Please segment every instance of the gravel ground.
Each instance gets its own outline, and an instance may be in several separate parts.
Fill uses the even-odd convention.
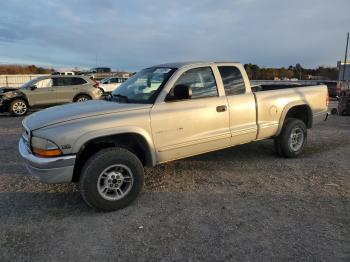
[[[144,191],[135,203],[125,209],[111,213],[96,213],[86,206],[74,185],[47,185],[29,177],[17,153],[17,144],[21,131],[21,118],[14,118],[7,115],[0,115],[0,261],[194,261],[350,261],[350,117],[331,116],[328,121],[310,130],[308,144],[303,155],[297,159],[285,159],[277,157],[272,150],[272,140],[261,141],[165,164],[146,170],[146,183]]]

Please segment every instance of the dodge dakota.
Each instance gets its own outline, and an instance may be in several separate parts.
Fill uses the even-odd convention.
[[[141,191],[144,179],[144,166],[155,166],[161,163],[263,139],[273,139],[276,152],[283,157],[290,158],[299,156],[305,147],[307,136],[307,129],[327,118],[328,93],[325,85],[277,89],[264,88],[264,86],[252,87],[243,66],[239,63],[221,62],[196,62],[192,63],[169,63],[143,69],[116,89],[105,100],[91,101],[54,107],[34,113],[23,120],[23,134],[19,143],[19,151],[25,162],[29,173],[48,183],[78,182],[82,197],[88,205],[98,210],[109,211],[120,209],[131,203]]]

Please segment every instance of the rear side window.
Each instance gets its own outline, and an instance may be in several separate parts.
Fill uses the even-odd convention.
[[[87,83],[83,78],[75,77],[73,78],[72,79],[72,84],[75,85],[81,85]]]
[[[245,86],[244,81],[242,75],[240,71],[237,67],[229,66],[219,66],[218,68],[223,82],[226,95],[235,95],[244,94],[245,92]]]
[[[81,85],[86,83],[87,82],[83,79],[79,77],[57,77],[59,78],[54,78],[54,86],[64,86],[77,85]]]
[[[201,68],[191,69],[183,73],[180,77],[176,82],[175,85],[186,85],[191,87],[192,91],[192,99],[196,98],[200,98],[218,96],[217,88],[214,76],[212,71],[210,67],[203,67]]]
[[[54,78],[54,86],[65,86],[72,85],[72,78],[66,77],[56,77],[58,78]]]

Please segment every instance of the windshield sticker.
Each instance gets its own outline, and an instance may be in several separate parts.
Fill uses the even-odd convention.
[[[166,74],[170,72],[171,70],[171,68],[158,68],[153,72],[155,73],[162,74]]]

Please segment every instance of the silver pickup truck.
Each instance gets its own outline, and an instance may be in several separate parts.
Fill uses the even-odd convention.
[[[206,62],[196,63],[175,63],[159,65],[144,69],[125,82],[105,100],[93,101],[50,108],[33,114],[23,120],[24,131],[19,143],[19,151],[25,161],[29,172],[47,183],[77,182],[84,200],[91,206],[99,210],[110,211],[124,207],[136,198],[142,189],[144,178],[144,166],[154,166],[165,162],[267,138],[274,138],[276,152],[283,157],[296,157],[302,153],[306,143],[307,129],[327,118],[328,93],[325,85],[271,90],[262,86],[252,88],[243,66],[238,63]]]

